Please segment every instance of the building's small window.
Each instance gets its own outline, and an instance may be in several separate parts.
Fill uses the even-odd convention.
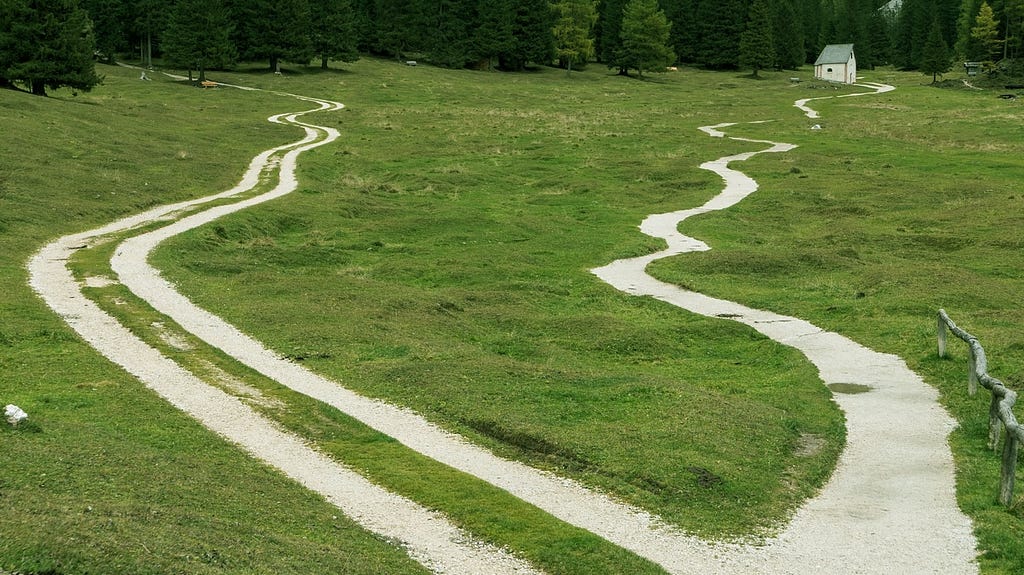
[[[833,71],[833,69],[831,68],[827,68],[827,72],[830,73],[834,72]]]

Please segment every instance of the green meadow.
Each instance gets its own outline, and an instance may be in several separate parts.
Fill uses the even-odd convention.
[[[406,406],[504,456],[575,478],[711,539],[767,536],[826,481],[844,442],[843,416],[803,356],[731,321],[696,316],[651,299],[626,296],[598,280],[589,269],[660,248],[636,228],[645,215],[701,205],[721,189],[719,177],[697,168],[702,162],[764,146],[707,136],[697,127],[731,121],[728,135],[798,144],[793,152],[761,155],[734,167],[759,180],[760,191],[731,209],[688,220],[682,229],[714,248],[656,263],[652,274],[701,292],[809,320],[878,350],[897,354],[936,388],[960,426],[952,435],[960,504],[975,522],[985,574],[1024,570],[1024,509],[997,505],[999,457],[986,450],[988,398],[966,395],[967,348],[951,340],[949,360],[935,357],[935,312],[941,307],[986,346],[991,374],[1017,389],[1024,381],[1022,239],[1024,220],[1024,107],[993,92],[933,88],[922,75],[878,70],[865,78],[896,85],[894,93],[810,102],[823,116],[812,121],[791,105],[796,99],[848,94],[779,72],[757,82],[739,74],[685,69],[638,82],[594,65],[570,76],[553,68],[510,74],[444,70],[366,59],[327,71],[295,67],[281,77],[244,68],[215,80],[341,101],[345,110],[306,116],[311,122],[340,129],[341,139],[299,157],[299,191],[166,242],[153,260],[187,295],[289,358],[366,395]],[[298,129],[267,123],[267,116],[311,105],[267,92],[193,88],[155,74],[145,83],[131,70],[102,66],[105,83],[89,93],[58,92],[48,99],[0,91],[0,113],[8,136],[0,140],[0,290],[0,404],[15,403],[31,414],[28,424],[0,430],[0,573],[194,573],[424,573],[402,550],[354,525],[333,507],[215,436],[93,352],[29,290],[24,262],[48,240],[162,204],[230,189],[257,152],[302,137]],[[342,414],[264,379],[189,338],[118,285],[88,289],[89,295],[143,337],[212,382],[253,398],[252,406],[379,484],[446,515],[480,537],[510,549],[550,573],[659,573],[661,569],[471,477],[432,462]],[[80,276],[109,275],[109,245],[72,261]],[[170,346],[168,333],[190,344]]]

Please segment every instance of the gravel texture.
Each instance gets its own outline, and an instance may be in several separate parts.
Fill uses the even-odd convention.
[[[29,261],[30,283],[40,296],[92,346],[175,406],[220,435],[322,496],[366,529],[400,543],[412,557],[436,573],[471,574],[487,573],[520,574],[539,573],[525,562],[462,531],[443,516],[373,484],[349,468],[321,454],[298,437],[283,430],[245,405],[240,399],[204,382],[138,338],[86,297],[65,263],[76,251],[105,242],[104,236],[128,230],[146,223],[168,219],[208,201],[239,194],[251,189],[266,171],[280,172],[280,184],[262,197],[261,202],[287,193],[295,189],[294,162],[301,152],[333,141],[339,136],[336,130],[303,124],[296,119],[302,113],[274,115],[269,121],[303,126],[306,135],[301,141],[266,151],[255,158],[238,186],[224,193],[194,201],[161,207],[98,229],[61,238],[47,245]],[[208,221],[226,213],[259,202],[250,200],[203,212]],[[310,100],[319,104],[316,110],[340,109],[340,103]]]
[[[657,254],[613,263],[593,271],[597,276],[627,293],[654,297],[694,312],[743,322],[767,336],[801,350],[819,368],[823,382],[869,385],[870,393],[836,396],[848,420],[848,445],[833,476],[820,495],[804,505],[778,536],[759,546],[705,542],[665,525],[656,517],[565,479],[501,458],[438,427],[409,410],[358,395],[283,358],[245,334],[184,298],[147,263],[147,256],[162,240],[230,213],[288,193],[295,189],[294,166],[299,153],[335,140],[339,132],[299,121],[300,113],[274,115],[269,121],[298,125],[306,131],[305,139],[258,155],[237,187],[209,198],[158,208],[92,231],[61,238],[41,250],[30,262],[31,284],[44,300],[95,348],[203,424],[327,498],[364,527],[401,542],[415,558],[439,573],[535,573],[529,565],[456,529],[446,519],[371,483],[253,412],[237,398],[208,385],[142,342],[86,298],[64,263],[74,251],[101,241],[104,236],[163,219],[171,224],[125,240],[117,249],[111,264],[123,284],[186,330],[284,385],[333,406],[423,454],[489,482],[567,522],[590,531],[655,562],[671,573],[975,573],[975,545],[970,522],[956,507],[951,454],[945,439],[955,422],[937,405],[937,394],[896,357],[878,353],[798,319],[755,310],[683,290],[650,278],[643,269],[652,260],[709,247],[676,231],[685,218],[730,206],[756,190],[756,182],[728,166],[762,152],[783,153],[795,146],[767,141],[765,150],[721,158],[700,166],[723,176],[724,191],[702,207],[649,217],[640,225],[643,232],[667,240],[669,248]],[[271,192],[192,214],[202,202],[247,192],[261,177],[279,173],[279,183]],[[725,137],[723,124],[701,128],[712,137]],[[338,103],[302,98],[320,105],[316,110],[341,109]]]
[[[977,573],[975,542],[971,523],[956,505],[953,461],[947,438],[956,423],[939,405],[937,391],[929,386],[898,357],[873,351],[837,334],[827,332],[803,320],[754,309],[696,293],[658,281],[643,271],[650,262],[677,254],[710,249],[706,244],[678,232],[679,223],[692,216],[730,207],[757,190],[757,182],[728,166],[762,153],[783,153],[796,147],[786,143],[732,138],[767,145],[764,150],[724,157],[700,166],[723,177],[724,191],[701,207],[647,217],[639,228],[648,235],[665,239],[669,247],[659,253],[612,263],[593,272],[625,293],[650,296],[698,314],[740,321],[772,339],[800,350],[818,369],[824,384],[854,384],[868,387],[867,393],[833,395],[847,419],[847,443],[834,474],[819,495],[802,506],[779,536],[756,548],[737,549],[709,567],[712,573]],[[700,128],[711,137],[726,137],[721,129],[734,125],[727,123]],[[846,96],[866,95],[890,91],[891,85],[867,84],[874,91]],[[819,116],[803,99],[795,104],[813,119]]]

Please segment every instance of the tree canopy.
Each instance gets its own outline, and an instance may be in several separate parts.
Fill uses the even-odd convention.
[[[747,12],[743,0],[697,0],[696,17],[701,40],[696,55],[697,63],[711,69],[736,69],[739,65],[739,39],[744,28]]]
[[[777,67],[785,69],[795,69],[804,64],[806,59],[803,29],[795,4],[794,0],[775,0],[774,5],[774,11],[772,21],[772,37]]]
[[[1003,39],[1004,47],[1003,57],[1011,58],[1020,57],[1022,48],[1024,48],[1024,0],[1003,0],[1003,13],[1001,19],[1005,24],[1005,34]]]
[[[355,17],[350,0],[321,0],[317,5],[317,11],[312,15],[310,34],[313,51],[321,60],[321,68],[326,70],[330,59],[348,62],[359,60],[359,55],[357,47],[356,24]]]
[[[164,38],[164,47],[166,59],[171,63],[188,69],[190,77],[192,70],[199,70],[199,82],[206,81],[205,71],[209,68],[225,68],[234,64],[237,57],[235,46],[231,41],[232,26],[229,14],[221,0],[179,0],[172,11]]]
[[[794,69],[814,61],[825,44],[854,43],[861,68],[890,63],[905,69],[920,69],[935,19],[942,39],[960,58],[996,60],[1020,55],[1024,47],[1024,0],[904,0],[898,8],[882,7],[884,0],[659,0],[642,3],[650,14],[661,14],[668,27],[667,52],[660,49],[664,27],[660,19],[652,30],[634,28],[624,35],[625,18],[628,0],[285,0],[216,0],[208,4],[222,4],[228,19],[202,20],[206,6],[193,0],[93,0],[0,0],[7,15],[42,9],[55,10],[77,3],[88,12],[91,24],[82,28],[92,35],[101,58],[132,51],[146,62],[153,50],[181,64],[182,38],[190,33],[169,21],[179,9],[197,15],[197,25],[217,46],[225,29],[239,59],[264,59],[275,71],[283,61],[306,65],[316,57],[321,67],[329,61],[353,61],[362,53],[422,61],[453,68],[470,67],[521,70],[532,64],[576,67],[594,59],[623,73],[633,69],[641,46],[658,46],[654,64],[641,62],[642,72],[654,71],[673,53],[675,62],[713,69],[770,68]],[[7,40],[9,47],[0,57],[7,68],[25,52],[24,43]],[[210,54],[204,57],[204,68],[217,68],[232,59]],[[772,51],[765,50],[764,39],[771,36]],[[763,5],[767,7],[770,24],[765,26]],[[634,43],[627,49],[623,42],[627,37]],[[12,37],[10,26],[0,33]],[[229,54],[223,45],[214,52]],[[757,12],[756,27],[749,17]]]
[[[622,46],[622,37],[621,33],[623,12],[627,0],[601,0],[598,6],[599,10],[596,40],[599,60],[606,63],[611,67],[615,66],[619,58]],[[625,74],[627,70],[620,68],[620,73]]]
[[[280,71],[280,61],[286,61],[303,64],[308,63],[314,56],[312,41],[310,37],[311,23],[311,13],[307,0],[234,0],[228,5],[235,22],[234,42],[242,58],[253,60],[267,60],[272,71]]]
[[[507,53],[502,55],[501,63],[503,68],[511,70],[521,70],[530,62],[545,64],[552,61],[554,54],[556,37],[553,31],[555,24],[555,14],[553,5],[547,0],[521,0],[514,2],[515,10],[512,34],[512,49]]]
[[[85,10],[80,8],[76,0],[4,0],[0,5],[0,77],[5,83],[21,82],[28,86],[33,94],[45,95],[47,89],[66,87],[84,91],[90,90],[102,81],[96,73],[94,61],[95,43],[92,33],[92,25]]]
[[[751,5],[745,29],[740,38],[739,56],[741,65],[752,69],[753,77],[757,78],[759,70],[768,68],[774,65],[776,58],[772,32],[773,28],[771,16],[767,0],[754,0]]]
[[[621,40],[621,48],[615,64],[622,69],[636,69],[639,76],[643,76],[644,71],[665,71],[666,67],[675,61],[675,56],[669,43],[671,25],[664,13],[658,6],[657,0],[630,0],[624,7],[620,34]]]
[[[598,17],[596,0],[560,0],[553,5],[555,13],[555,21],[553,29],[555,41],[555,52],[560,62],[570,72],[574,64],[582,64],[594,55],[594,41],[591,36],[591,31]]]
[[[1002,50],[1002,42],[999,37],[999,22],[995,20],[994,12],[987,2],[983,2],[979,9],[979,12],[975,20],[975,24],[971,29],[969,39],[967,57],[995,61]]]
[[[938,19],[936,18],[930,31],[926,42],[922,50],[922,56],[920,66],[921,73],[932,74],[934,84],[937,80],[937,76],[950,70],[951,66],[951,60],[947,44],[943,38],[942,33]]]
[[[474,29],[473,44],[473,50],[480,67],[490,70],[494,68],[501,55],[511,52],[514,42],[513,31],[514,9],[512,0],[479,0],[477,24]]]

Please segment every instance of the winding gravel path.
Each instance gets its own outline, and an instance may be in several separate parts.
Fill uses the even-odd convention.
[[[848,418],[849,444],[831,481],[819,497],[807,503],[778,537],[759,547],[707,543],[666,526],[656,517],[565,479],[501,458],[434,425],[409,410],[363,397],[284,359],[255,340],[183,297],[147,263],[148,254],[163,240],[232,212],[287,194],[295,188],[294,167],[299,153],[336,140],[338,131],[299,121],[303,113],[341,108],[339,103],[295,96],[319,105],[313,110],[273,116],[270,121],[300,126],[307,135],[300,141],[266,151],[255,158],[238,186],[215,196],[160,208],[81,234],[66,236],[44,247],[29,263],[32,288],[94,347],[186,413],[327,498],[368,529],[403,542],[413,556],[439,573],[535,573],[530,566],[457,530],[447,520],[374,485],[285,432],[235,398],[207,384],[149,347],[86,298],[65,264],[75,250],[102,242],[104,237],[156,221],[169,220],[169,225],[128,239],[118,246],[111,263],[122,283],[185,329],[280,383],[333,406],[423,454],[489,482],[573,525],[587,529],[676,573],[975,573],[972,527],[955,505],[952,461],[945,439],[954,424],[936,402],[936,393],[895,357],[876,353],[802,321],[695,294],[655,280],[643,271],[651,260],[709,247],[676,231],[686,217],[729,207],[757,189],[755,181],[728,166],[762,152],[782,153],[795,146],[765,141],[766,150],[725,157],[701,165],[723,176],[725,190],[702,207],[648,217],[640,230],[668,241],[668,250],[647,257],[618,261],[593,272],[626,293],[652,296],[695,312],[713,316],[728,315],[777,340],[802,350],[820,369],[823,381],[871,385],[871,393],[837,397]],[[195,213],[200,203],[241,194],[275,173],[280,183],[268,193]],[[712,137],[724,137],[723,124],[701,128]]]
[[[297,187],[294,171],[298,154],[333,141],[340,135],[336,130],[300,122],[297,117],[310,112],[342,109],[341,103],[302,97],[297,98],[318,104],[313,110],[272,116],[268,121],[302,127],[306,136],[299,141],[265,151],[254,158],[240,183],[231,190],[201,199],[160,207],[97,229],[62,237],[42,248],[29,262],[30,284],[47,304],[100,353],[126,370],[181,411],[308,488],[320,494],[363,527],[382,536],[400,541],[411,557],[437,573],[467,574],[492,573],[527,575],[540,572],[505,551],[472,538],[441,515],[375,485],[357,473],[311,448],[303,439],[280,429],[274,422],[256,413],[238,398],[208,384],[148,345],[83,295],[81,288],[66,264],[76,251],[104,243],[106,236],[124,232],[152,222],[171,219],[208,201],[236,196],[253,189],[263,177],[279,176],[279,184],[268,193],[228,205],[213,208],[185,220],[196,225],[291,192]]]
[[[615,262],[592,271],[600,278],[626,293],[650,296],[698,314],[741,322],[774,340],[800,350],[817,367],[824,384],[856,384],[870,387],[867,393],[834,395],[847,418],[847,443],[833,475],[821,494],[801,507],[788,527],[765,547],[728,558],[744,557],[738,570],[718,568],[714,572],[813,573],[976,573],[975,544],[971,523],[956,505],[953,460],[946,438],[956,423],[938,404],[938,394],[896,356],[875,352],[837,334],[825,331],[805,321],[702,295],[657,280],[644,272],[649,262],[688,252],[710,250],[705,243],[680,233],[677,226],[687,218],[732,206],[757,190],[757,182],[728,166],[762,153],[783,153],[797,147],[790,144],[731,137],[736,141],[766,144],[762,150],[723,157],[699,166],[723,177],[724,191],[700,207],[647,217],[639,227],[645,234],[666,240],[668,247],[659,253]],[[735,124],[725,123],[699,128],[712,137],[726,137],[721,130]],[[848,94],[843,97],[882,93],[894,88],[884,84],[865,84],[872,92]],[[794,104],[812,118],[819,117],[805,99]]]

